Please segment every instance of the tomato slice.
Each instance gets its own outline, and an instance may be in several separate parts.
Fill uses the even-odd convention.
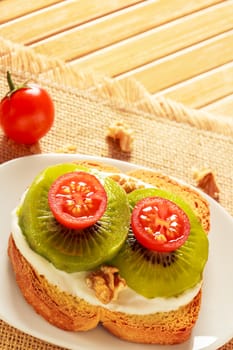
[[[49,205],[52,212],[57,221],[68,228],[77,229],[82,229],[90,226],[97,222],[105,212],[107,204],[107,195],[103,186],[100,182],[94,175],[80,171],[64,174],[55,180],[51,186],[49,191],[48,198]]]
[[[188,237],[190,230],[190,225],[189,218],[181,208],[171,201],[160,197],[146,197],[138,202],[133,209],[131,219],[131,226],[134,234],[139,243],[148,249],[160,252],[166,252],[175,250],[183,244]]]

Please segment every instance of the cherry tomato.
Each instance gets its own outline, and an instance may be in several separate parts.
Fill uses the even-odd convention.
[[[158,197],[146,197],[138,202],[133,209],[131,219],[131,226],[134,234],[139,243],[140,243],[145,247],[151,250],[162,252],[166,252],[175,250],[183,244],[188,237],[190,230],[190,223],[188,218],[184,211],[174,203],[172,201]]]
[[[55,218],[63,225],[69,228],[76,229],[82,229],[92,225],[98,221],[105,212],[107,204],[107,195],[104,188],[98,179],[94,175],[80,171],[67,173],[59,177],[54,181],[49,190],[48,199],[50,208]]]
[[[36,85],[23,85],[17,88],[14,86],[8,71],[8,82],[10,89],[9,93],[0,101],[0,124],[5,134],[14,141],[21,144],[32,144],[36,142],[44,136],[49,131],[53,124],[54,120],[54,105],[52,100],[46,90]]]

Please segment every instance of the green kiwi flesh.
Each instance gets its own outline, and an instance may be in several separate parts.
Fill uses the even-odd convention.
[[[140,199],[151,196],[159,196],[171,200],[184,210],[189,217],[191,228],[189,236],[185,243],[175,251],[167,253],[161,253],[153,251],[143,247],[135,238],[131,228],[130,228],[127,239],[120,251],[110,263],[118,268],[121,276],[126,280],[128,286],[138,293],[148,298],[163,297],[171,297],[176,296],[193,287],[201,280],[204,267],[208,257],[208,238],[199,221],[192,210],[181,198],[163,190],[151,188],[139,189],[131,192],[128,197],[131,210]]]
[[[84,271],[95,268],[106,261],[113,258],[126,240],[129,228],[130,218],[130,212],[126,193],[116,182],[109,178],[105,177],[96,170],[93,172],[102,182],[107,194],[108,201],[106,210],[103,216],[91,227],[80,230],[69,229],[58,223],[53,216],[48,204],[48,192],[51,185],[56,178],[65,173],[73,171],[92,171],[85,167],[72,163],[60,164],[48,167],[37,176],[29,188],[18,212],[19,220],[19,225],[30,247],[36,252],[47,259],[58,269],[68,272]]]

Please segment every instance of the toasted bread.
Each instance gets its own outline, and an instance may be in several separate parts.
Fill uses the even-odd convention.
[[[189,303],[173,311],[150,313],[152,314],[129,314],[125,312],[119,312],[108,309],[105,305],[93,305],[77,296],[73,296],[61,290],[56,286],[52,284],[42,275],[37,272],[36,266],[32,266],[25,258],[16,245],[13,236],[10,234],[8,249],[8,253],[15,275],[17,283],[26,300],[35,310],[39,314],[52,324],[62,329],[72,331],[86,331],[94,328],[99,324],[119,338],[133,342],[142,343],[167,344],[176,344],[186,341],[190,336],[192,330],[197,320],[201,303],[201,289]],[[208,202],[196,191],[187,186],[181,184],[161,174],[145,170],[131,171],[129,175],[160,188],[176,193],[191,205],[207,234],[210,226],[209,209]],[[87,162],[81,162],[83,164],[107,171],[116,173],[117,169],[109,166]]]

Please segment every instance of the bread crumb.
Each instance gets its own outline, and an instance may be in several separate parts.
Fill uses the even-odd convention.
[[[55,152],[58,153],[67,153],[76,154],[77,152],[77,146],[72,144],[69,144],[65,145],[65,146],[61,148],[56,150]]]
[[[197,184],[197,187],[203,190],[203,191],[214,199],[218,201],[219,201],[220,190],[216,182],[216,180],[215,175],[211,169],[207,168],[204,168],[200,170],[195,169],[193,173],[193,177]]]
[[[113,139],[113,140],[117,140],[119,141],[120,149],[124,152],[131,152],[133,147],[133,130],[125,123],[121,121],[118,121],[113,123],[109,126],[107,136]]]

